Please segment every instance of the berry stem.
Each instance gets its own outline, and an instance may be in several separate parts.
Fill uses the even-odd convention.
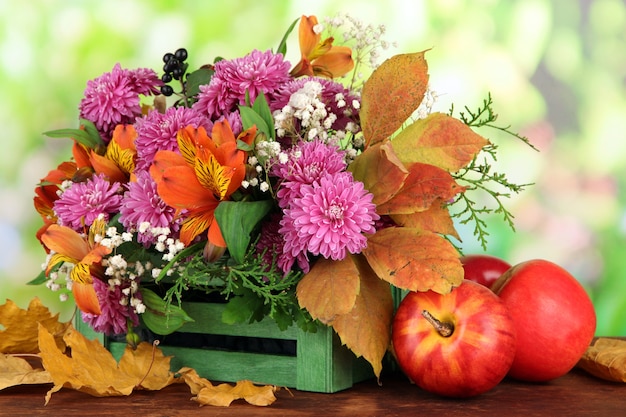
[[[434,317],[428,310],[422,310],[422,315],[437,331],[442,337],[449,337],[453,334],[454,330],[454,325],[449,322],[443,322]]]

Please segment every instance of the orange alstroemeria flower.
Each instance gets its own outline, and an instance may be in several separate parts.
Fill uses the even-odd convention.
[[[89,155],[89,161],[95,172],[104,174],[110,182],[126,183],[131,178],[135,167],[135,158],[136,154],[135,141],[137,133],[133,125],[128,124],[126,125],[121,124],[116,126],[112,135],[112,139],[107,146],[105,154],[101,155],[92,150]]]
[[[96,219],[89,229],[89,236],[85,238],[71,228],[54,224],[50,225],[40,238],[48,249],[54,252],[50,259],[46,269],[46,275],[56,265],[63,262],[74,264],[69,276],[73,283],[72,288],[76,304],[81,311],[97,315],[101,314],[101,309],[93,285],[94,277],[103,276],[101,261],[103,257],[111,253],[111,249],[96,242],[96,235],[104,236],[106,224],[102,219]]]
[[[299,41],[301,53],[301,61],[289,72],[293,77],[297,77],[306,75],[311,76],[321,76],[329,78],[333,78],[343,76],[354,68],[354,62],[352,58],[352,52],[350,48],[345,46],[333,46],[334,37],[330,37],[322,40],[320,33],[316,33],[316,26],[318,23],[316,16],[306,16],[302,15],[299,26]]]
[[[220,202],[226,200],[240,185],[245,176],[246,152],[236,148],[238,139],[251,144],[256,134],[256,127],[243,131],[236,139],[227,121],[215,122],[210,138],[204,128],[188,126],[178,132],[177,139],[181,154],[172,151],[160,150],[155,156],[150,172],[157,185],[157,190],[164,202],[180,211],[186,210],[185,219],[181,225],[180,239],[186,246],[203,232],[208,230],[208,241],[216,246],[227,247],[218,225],[214,220],[214,212]]]

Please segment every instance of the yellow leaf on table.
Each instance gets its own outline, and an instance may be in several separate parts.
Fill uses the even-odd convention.
[[[22,309],[11,300],[7,300],[5,304],[0,305],[0,325],[4,327],[4,330],[0,331],[0,353],[18,354],[39,353],[38,342],[38,327],[41,323],[54,337],[59,348],[64,348],[62,337],[64,332],[68,325],[67,323],[62,323],[58,321],[58,314],[52,315],[48,309],[42,304],[38,298],[34,298],[30,303],[27,310]]]
[[[46,394],[46,404],[52,394],[63,388],[70,388],[96,396],[119,396],[131,394],[135,389],[158,390],[176,382],[174,374],[170,372],[170,357],[165,357],[162,351],[145,342],[140,344],[135,351],[127,347],[121,359],[119,364],[111,354],[98,340],[88,340],[79,332],[72,328],[66,333],[64,340],[71,349],[71,358],[58,349],[52,336],[44,326],[39,327],[39,345],[44,368],[49,371],[55,386]]]
[[[203,378],[199,377],[196,371],[190,368],[183,368],[178,372],[182,375],[182,379],[190,386],[192,394],[196,395],[191,399],[202,405],[209,405],[226,407],[230,405],[234,400],[243,399],[250,404],[260,406],[264,406],[271,405],[276,399],[274,393],[277,389],[277,387],[269,385],[264,386],[256,385],[250,381],[246,380],[239,381],[234,385],[224,383],[219,385],[214,385],[209,381]]]
[[[607,338],[599,338],[590,346],[589,346],[576,366],[599,378],[611,381],[620,382],[626,382],[626,340]]]
[[[38,369],[34,368],[24,359],[16,356],[0,354],[0,390],[13,386],[28,384],[44,384],[53,382],[49,373],[43,369]]]

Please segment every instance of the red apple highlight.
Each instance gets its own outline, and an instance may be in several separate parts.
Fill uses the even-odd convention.
[[[544,382],[560,377],[570,371],[582,356],[594,336],[596,325],[596,314],[592,303],[584,288],[571,274],[561,267],[549,261],[537,259],[523,262],[514,266],[495,282],[492,289],[508,307],[516,329],[517,339],[517,351],[509,373],[510,377],[520,380],[534,382]]]
[[[470,254],[462,256],[460,259],[464,270],[464,278],[478,283],[490,288],[499,277],[511,267],[509,263],[500,258],[491,255],[481,254]]]
[[[402,301],[394,317],[392,329],[392,345],[395,356],[400,367],[413,382],[424,390],[444,396],[455,397],[469,397],[481,394],[493,388],[506,376],[515,355],[516,339],[512,320],[505,305],[491,290],[475,282],[465,280],[449,294],[442,295],[434,292],[410,292]]]

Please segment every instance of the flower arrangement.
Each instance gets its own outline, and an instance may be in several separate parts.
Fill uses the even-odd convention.
[[[385,28],[364,25],[346,15],[321,22],[314,16],[303,16],[291,25],[276,50],[254,51],[240,58],[220,59],[190,72],[185,48],[164,55],[163,75],[146,68],[131,70],[115,65],[112,70],[88,82],[80,106],[80,128],[47,132],[47,136],[73,139],[72,158],[47,174],[36,188],[34,204],[44,223],[37,235],[48,255],[41,275],[33,281],[57,290],[71,291],[84,320],[100,333],[125,335],[132,344],[139,338],[134,329],[141,324],[157,334],[170,334],[191,320],[180,305],[183,300],[217,295],[227,302],[224,322],[250,322],[270,316],[282,330],[294,324],[313,332],[320,323],[332,326],[346,346],[370,362],[378,375],[389,344],[393,311],[392,286],[403,290],[449,292],[463,279],[453,215],[461,222],[475,222],[476,234],[484,245],[487,233],[481,215],[495,210],[510,223],[512,218],[500,199],[525,188],[492,171],[488,160],[495,157],[497,147],[474,130],[487,125],[511,133],[507,128],[497,127],[490,97],[475,111],[467,110],[459,115],[431,111],[436,94],[429,90],[426,52],[396,55],[379,65],[380,50],[390,46],[382,37]],[[295,66],[285,59],[288,37],[297,24],[301,57]],[[478,206],[468,193],[483,189],[498,202],[494,209]],[[341,46],[332,32],[347,29]]]

